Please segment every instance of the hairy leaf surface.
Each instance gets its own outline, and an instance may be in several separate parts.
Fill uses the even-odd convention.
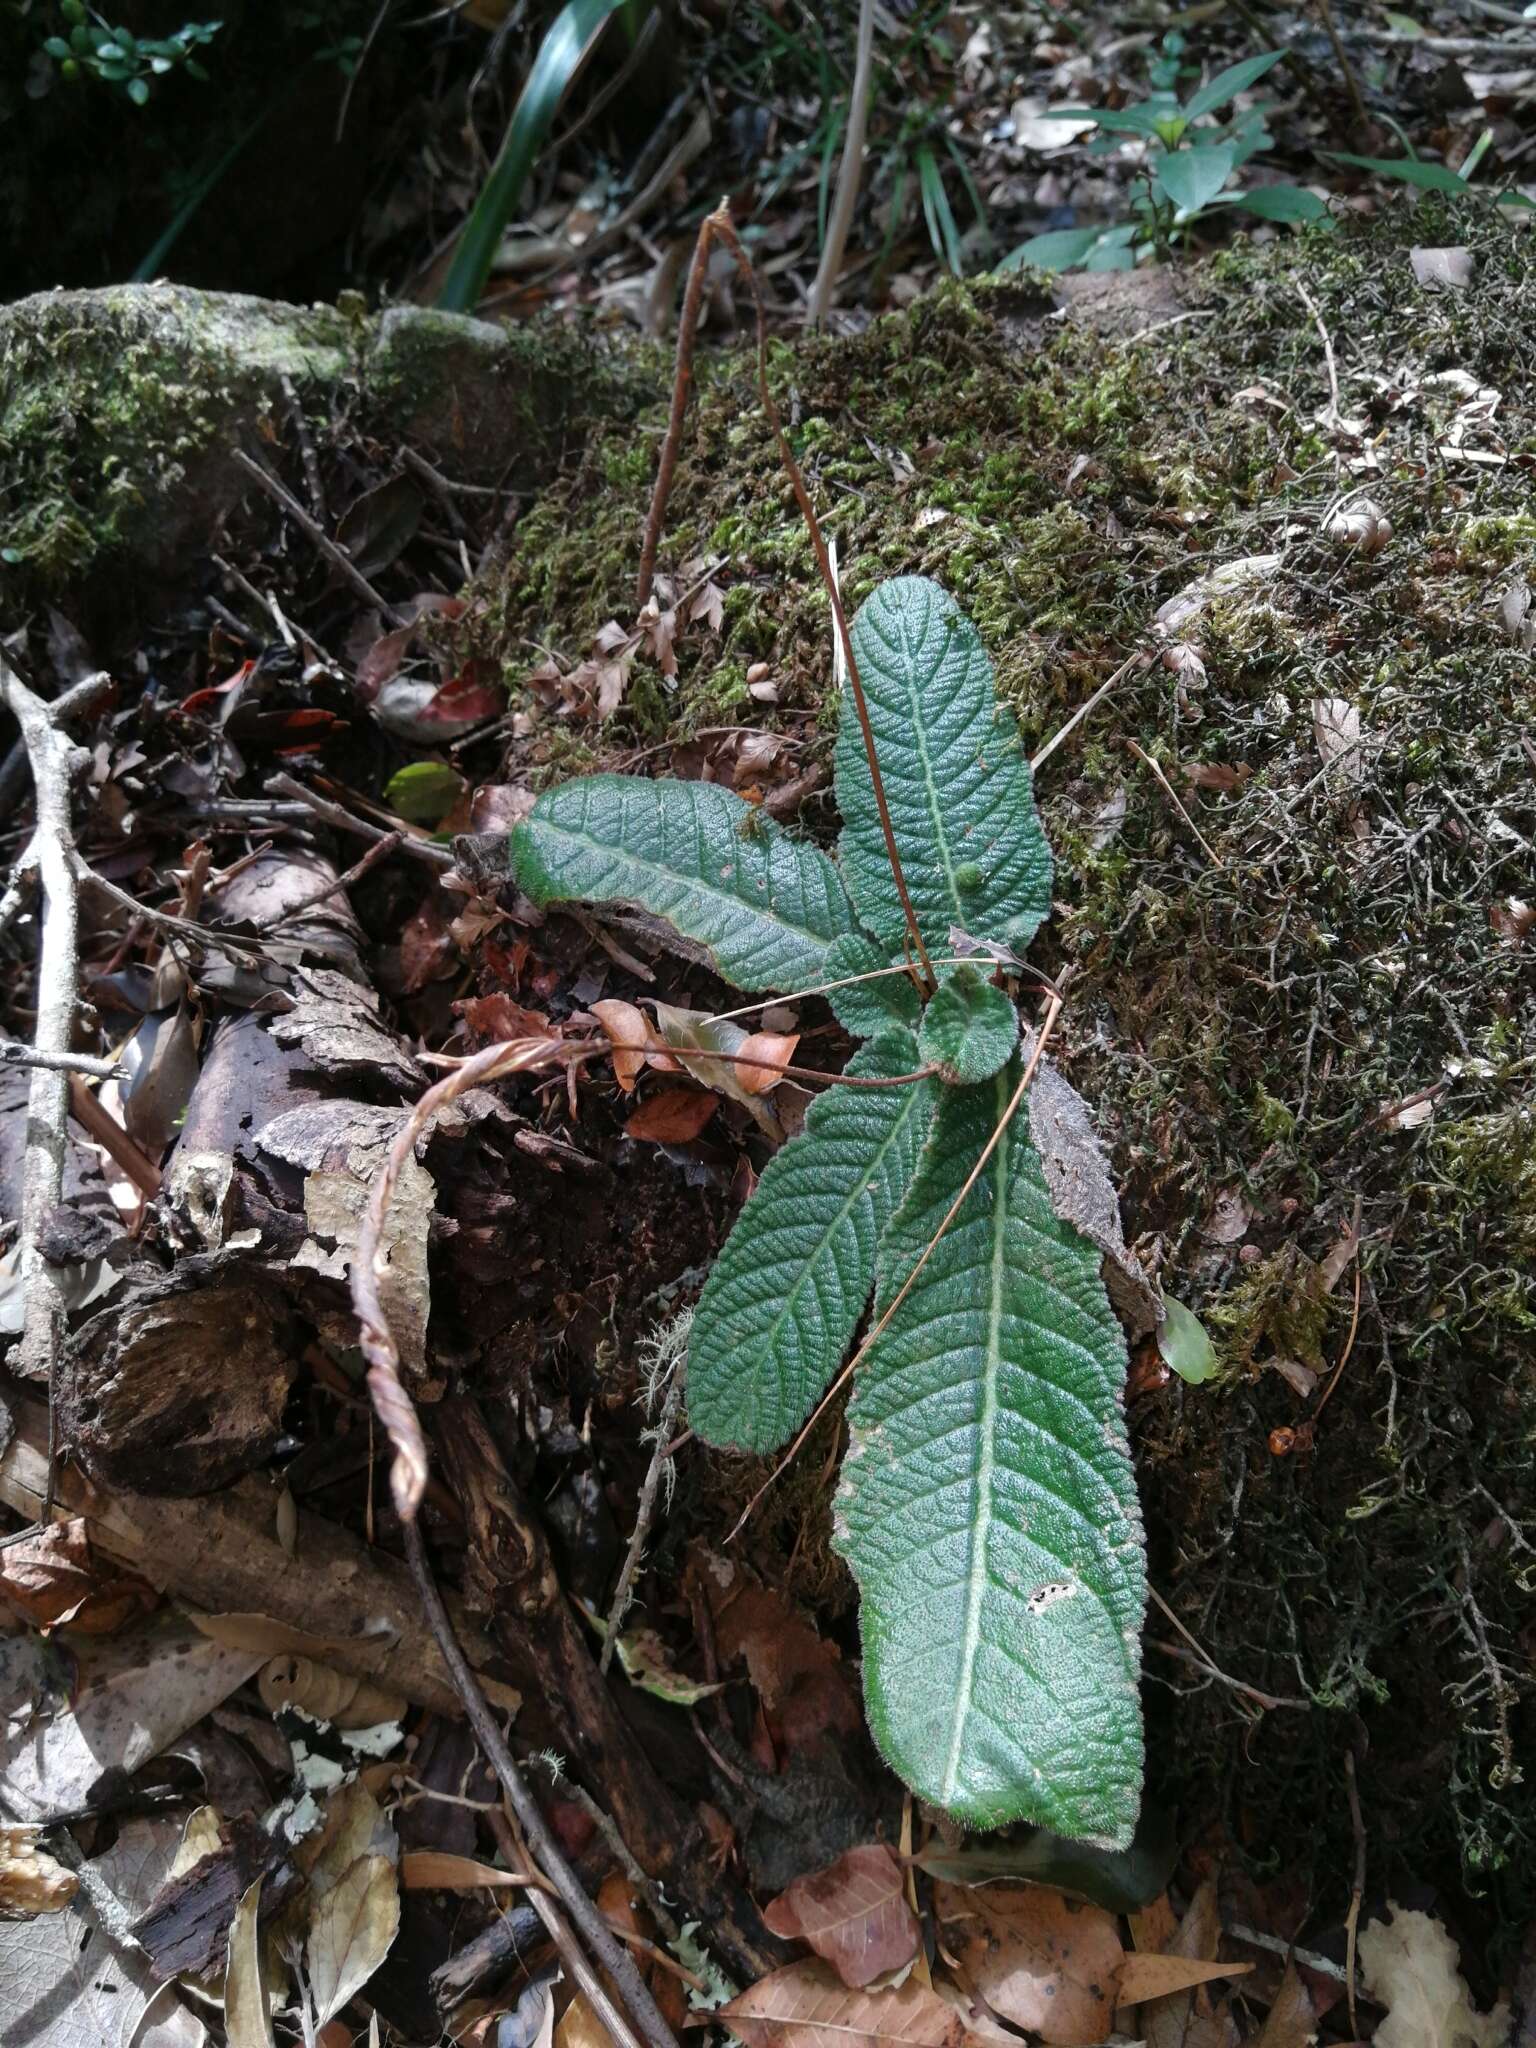
[[[1026,1097],[952,1224],[866,1360],[856,1382],[840,1499],[839,1543],[861,1584],[867,1706],[877,1741],[894,1767],[920,1795],[980,1828],[1024,1818],[1065,1835],[1123,1848],[1132,1838],[1140,1796],[1139,1636],[1145,1595],[1140,1516],[1121,1407],[1126,1347],[1103,1290],[1097,1250],[1054,1215],[1029,1131]],[[997,1123],[1021,1072],[1017,1058],[990,1083],[943,1092],[918,1173],[881,1249],[878,1301],[891,1301],[935,1234]]]
[[[717,786],[604,775],[578,779],[546,793],[511,836],[511,859],[519,885],[538,905],[562,901],[636,904],[703,948],[719,974],[743,990],[791,990],[821,981],[829,943],[856,928],[853,912],[837,868],[821,850],[792,839],[767,815]]]
[[[917,990],[908,972],[889,972],[893,965],[901,966],[900,954],[893,960],[860,932],[836,939],[827,956],[828,978],[832,981],[843,981],[846,985],[832,990],[827,998],[840,1023],[855,1036],[870,1037],[898,1022],[916,1030],[921,1006]],[[879,976],[866,980],[852,979],[863,976]]]
[[[968,1085],[987,1080],[1008,1062],[1020,1040],[1017,1010],[1005,992],[987,981],[969,965],[959,967],[940,983],[922,1018],[918,1044],[924,1061],[937,1064],[946,1083]]]
[[[830,1088],[811,1106],[804,1131],[773,1158],[710,1274],[695,1315],[689,1349],[688,1406],[691,1425],[706,1442],[758,1452],[776,1449],[805,1421],[839,1365],[873,1286],[878,1244],[910,1180],[932,1112],[934,1082],[889,1089]],[[862,1050],[847,1068],[852,1076],[888,1076],[911,1071],[919,1064],[912,1034],[896,1029]]]
[[[972,624],[938,585],[925,578],[899,578],[881,585],[860,608],[851,633],[905,876],[926,944],[947,951],[951,927],[1021,949],[1050,909],[1052,861],[1034,806],[1030,771],[1012,714],[996,702],[991,665]],[[844,873],[862,920],[880,940],[899,944],[905,921],[886,851],[857,720],[850,703],[840,718],[836,754],[836,793],[845,824],[839,847]]]

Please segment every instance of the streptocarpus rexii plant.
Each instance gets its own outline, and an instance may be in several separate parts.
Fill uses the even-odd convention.
[[[855,1374],[835,1536],[860,1585],[867,1712],[881,1750],[916,1793],[976,1828],[1027,1819],[1069,1836],[1125,1847],[1136,1822],[1143,1764],[1138,1679],[1145,1588],[1142,1531],[1121,1406],[1126,1344],[1101,1282],[1099,1250],[1055,1212],[1031,1125],[1016,1011],[984,954],[1020,954],[1049,910],[1052,868],[1015,722],[995,698],[991,668],[974,628],[934,582],[909,577],[882,585],[861,609],[851,635],[916,926],[939,969],[925,1008],[913,978],[879,971],[900,960],[908,927],[857,725],[842,719],[835,774],[843,827],[836,861],[717,786],[596,776],[548,792],[512,836],[516,879],[535,902],[625,902],[667,922],[745,992],[824,990],[843,1026],[866,1042],[846,1069],[854,1084],[937,1070],[897,1086],[831,1085],[767,1168],[712,1270],[693,1319],[686,1389],[691,1424],[707,1443],[761,1453],[782,1446],[806,1420],[838,1370],[873,1291],[877,1333]],[[984,944],[977,963],[954,963],[956,929]]]

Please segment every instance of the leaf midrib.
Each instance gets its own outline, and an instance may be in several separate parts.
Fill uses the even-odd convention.
[[[809,940],[824,951],[836,934],[827,934],[794,922],[775,907],[770,896],[761,904],[754,904],[740,896],[732,895],[694,874],[686,874],[657,860],[645,858],[605,843],[587,834],[545,818],[530,821],[540,830],[550,833],[576,846],[666,878],[701,894],[728,909],[764,917],[786,931]]]
[[[957,922],[962,920],[960,894],[955,880],[953,859],[938,800],[938,792],[928,748],[928,741],[921,695],[913,680],[916,667],[906,616],[900,614],[898,622],[902,638],[904,684],[911,711],[912,728],[921,765],[924,790],[949,894],[950,904]]]
[[[992,1493],[1003,1286],[1007,1268],[1006,1249],[1011,1130],[1005,1130],[998,1141],[991,1175],[994,1183],[991,1270],[975,1501],[968,1555],[968,1590],[960,1682],[956,1688],[954,1720],[940,1803],[947,1806],[957,1795],[977,1654],[980,1646],[982,1607],[987,1579],[987,1557],[993,1513]],[[1007,1067],[995,1079],[995,1101],[999,1122],[1007,1109]]]

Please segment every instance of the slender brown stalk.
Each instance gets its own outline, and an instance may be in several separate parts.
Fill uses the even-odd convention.
[[[734,228],[726,204],[711,218],[717,234],[733,256],[739,272],[752,294],[756,314],[759,393],[763,407],[774,433],[781,459],[809,533],[823,582],[827,590],[853,695],[889,862],[907,925],[909,941],[918,958],[930,994],[936,982],[907,887],[889,811],[866,700],[836,577],[811,499],[787,437],[768,381],[766,313],[756,274]]]
[[[656,557],[680,444],[692,376],[692,362],[714,234],[713,224],[717,216],[711,214],[701,225],[689,273],[678,331],[672,401],[656,481],[645,527],[637,589],[637,608],[643,608],[651,597]]]
[[[1002,1138],[1034,1078],[1047,1041],[1063,1005],[1060,994],[1051,993],[1045,1015],[1020,1080],[997,1125],[935,1233],[882,1316],[833,1383],[774,1471],[752,1497],[726,1540],[735,1539],[765,1494],[793,1461],[823,1413],[869,1353],[894,1316],[954,1220]]]
[[[474,1055],[425,1092],[403,1123],[373,1184],[350,1265],[350,1293],[360,1328],[360,1344],[368,1363],[367,1381],[374,1408],[394,1450],[390,1487],[399,1517],[408,1526],[414,1523],[428,1477],[427,1447],[415,1406],[399,1373],[399,1354],[380,1295],[380,1282],[388,1266],[381,1252],[384,1228],[396,1184],[416,1141],[438,1111],[468,1089],[517,1072],[594,1054],[607,1048],[600,1044],[578,1048],[561,1039],[525,1039],[494,1044]]]

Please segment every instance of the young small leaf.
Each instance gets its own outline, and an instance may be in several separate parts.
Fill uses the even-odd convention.
[[[923,1062],[938,1064],[943,1081],[968,1086],[988,1079],[1009,1061],[1019,1039],[1018,1014],[1007,994],[984,979],[976,969],[964,965],[945,978],[924,1012],[918,1046]]]
[[[743,990],[792,989],[824,981],[826,952],[832,940],[855,929],[852,909],[837,869],[824,852],[791,839],[770,817],[714,784],[653,782],[614,775],[576,779],[545,794],[511,836],[510,858],[519,886],[539,905],[565,901],[633,904],[670,924],[683,938],[697,942],[719,974]]]
[[[1196,214],[1220,192],[1234,166],[1235,152],[1229,143],[1206,147],[1192,147],[1165,155],[1156,164],[1155,181],[1159,189],[1185,214]]]
[[[918,1794],[979,1829],[1026,1818],[1066,1835],[1121,1849],[1131,1842],[1141,1793],[1142,1741],[1137,1685],[1145,1585],[1139,1510],[1121,1406],[1126,1347],[1100,1280],[1098,1251],[1054,1215],[1029,1133],[1026,1099],[860,1371],[851,1408],[837,1539],[861,1586],[866,1695],[871,1726],[886,1757]],[[882,1248],[877,1303],[890,1301],[935,1237],[1017,1085],[1018,1061],[980,1088],[943,1090],[919,1172]]]
[[[972,624],[936,582],[909,576],[884,583],[865,601],[853,625],[852,638],[905,875],[922,934],[931,950],[946,949],[949,929],[957,924],[975,937],[1024,946],[1049,910],[1053,863],[1034,806],[1030,773],[1012,713],[996,702],[991,665]],[[857,720],[848,711],[839,719],[835,787],[845,823],[839,849],[847,882],[862,919],[878,940],[899,946],[906,924],[885,847]]]
[[[1273,51],[1236,63],[1221,70],[1193,95],[1183,110],[1191,122],[1217,109],[1253,85],[1283,59],[1285,51]]]
[[[690,1423],[705,1442],[759,1452],[776,1449],[804,1422],[840,1362],[874,1284],[877,1246],[911,1176],[933,1110],[933,1082],[888,1089],[831,1088],[811,1105],[804,1132],[775,1155],[715,1264],[697,1307],[690,1337],[687,1397]],[[910,1072],[919,1062],[911,1034],[895,1029],[853,1059],[849,1074],[875,1077]]]

